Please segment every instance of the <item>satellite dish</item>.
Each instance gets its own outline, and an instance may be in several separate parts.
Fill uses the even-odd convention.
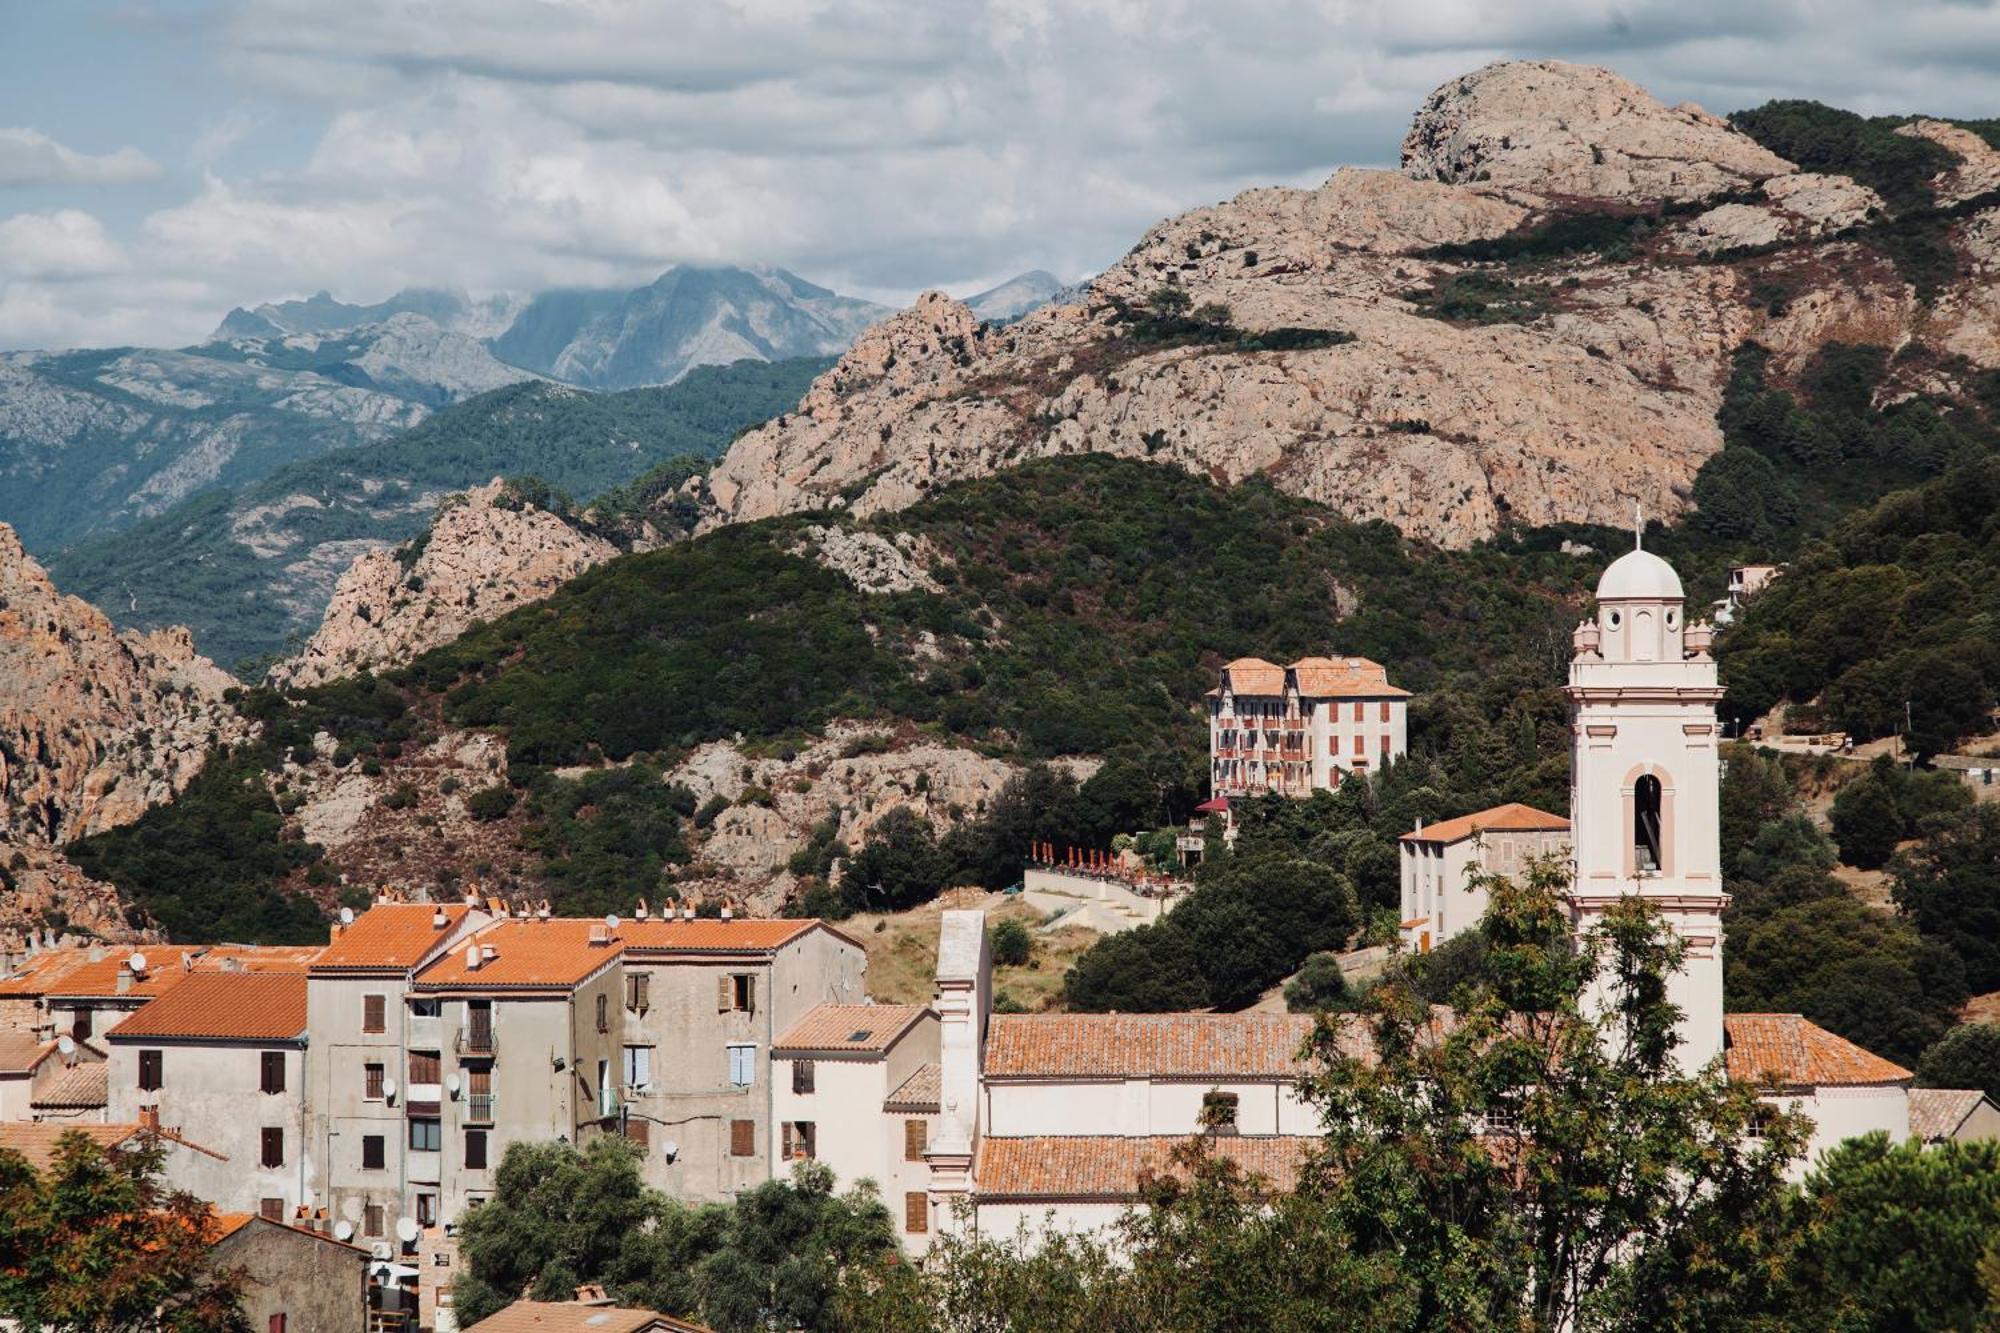
[[[355,1232],[354,1224],[345,1220],[341,1220],[334,1225],[333,1234],[336,1239],[342,1242],[347,1242],[351,1240]]]
[[[57,1047],[59,1054],[65,1058],[75,1053],[76,1043],[70,1035],[64,1034],[57,1039]]]
[[[621,924],[620,919],[615,913],[606,915],[604,920],[607,928],[612,931],[616,931]]]
[[[139,952],[135,952],[129,957],[128,964],[130,970],[136,973],[144,972],[147,967],[147,960],[144,954]]]
[[[397,1094],[398,1084],[392,1077],[384,1080],[382,1086],[385,1099],[393,1100]]]
[[[343,926],[352,925],[355,919],[355,913],[351,907],[341,907],[339,915],[339,920]],[[353,1230],[350,1225],[349,1230]]]
[[[445,1079],[445,1085],[448,1092],[454,1099],[458,1094],[461,1087],[461,1079],[457,1073],[452,1073]]]
[[[665,1157],[670,1163],[679,1156],[679,1146],[676,1140],[668,1139],[662,1143],[662,1150]]]
[[[396,1232],[399,1239],[407,1244],[415,1241],[419,1235],[419,1228],[415,1220],[408,1217],[400,1217],[396,1225]]]

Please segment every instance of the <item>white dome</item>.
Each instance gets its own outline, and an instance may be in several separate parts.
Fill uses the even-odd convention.
[[[1601,575],[1595,594],[1598,600],[1642,599],[1651,600],[1682,600],[1684,596],[1682,584],[1672,566],[1659,556],[1642,549],[1635,549],[1618,558]]]

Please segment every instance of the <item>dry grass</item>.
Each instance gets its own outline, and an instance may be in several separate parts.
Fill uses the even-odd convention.
[[[927,1003],[932,995],[940,917],[947,908],[985,909],[990,926],[1003,919],[1018,918],[1035,927],[1044,919],[1043,914],[1010,896],[973,889],[951,890],[936,901],[899,913],[862,913],[839,924],[841,929],[861,942],[868,951],[867,991],[884,1003]],[[1063,979],[1072,962],[1100,937],[1083,927],[1068,927],[1049,933],[1035,933],[1035,955],[1025,967],[995,967],[994,992],[1031,1011],[1059,1008]]]

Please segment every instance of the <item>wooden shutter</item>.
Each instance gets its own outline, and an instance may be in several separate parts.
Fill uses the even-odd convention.
[[[380,1135],[365,1135],[362,1139],[362,1169],[373,1170],[383,1169],[385,1165],[385,1137]]]
[[[378,994],[364,995],[364,1012],[363,1031],[369,1033],[382,1033],[386,1030],[385,1011],[385,996]]]
[[[284,1199],[276,1197],[265,1197],[260,1200],[259,1214],[262,1218],[275,1222],[284,1222],[285,1207]]]
[[[905,1207],[904,1230],[910,1234],[925,1234],[928,1230],[928,1204],[927,1195],[923,1192],[907,1192],[905,1196]]]
[[[158,1050],[140,1050],[139,1055],[139,1086],[141,1090],[152,1091],[159,1090],[163,1085],[163,1053]]]
[[[755,1155],[755,1125],[753,1120],[745,1119],[731,1120],[731,1141],[730,1152],[732,1156],[750,1157]]]
[[[381,1204],[369,1203],[364,1207],[364,1235],[371,1238],[380,1238],[384,1233],[384,1210]]]
[[[913,1118],[905,1122],[905,1161],[922,1161],[927,1147],[927,1122],[920,1118]]]
[[[756,1009],[756,979],[754,975],[744,975],[741,979],[743,983],[743,1010],[747,1013],[754,1013]]]
[[[1380,711],[1379,716],[1381,721],[1387,724],[1391,719],[1391,704],[1387,701],[1383,701],[1380,705]]]
[[[466,1130],[465,1135],[464,1165],[468,1169],[485,1169],[488,1163],[487,1152],[488,1143],[487,1132],[483,1130]]]
[[[609,1032],[608,1001],[608,996],[601,993],[596,997],[596,1031],[601,1034]]]
[[[409,1080],[411,1084],[437,1084],[440,1080],[440,1057],[438,1053],[411,1051],[409,1062]]]
[[[286,1080],[284,1057],[283,1052],[261,1052],[260,1057],[260,1084],[262,1093],[276,1094],[285,1092]]]
[[[379,1063],[369,1063],[364,1066],[364,1097],[368,1100],[382,1100],[384,1093],[384,1066]]]
[[[797,1124],[795,1137],[797,1145],[806,1159],[816,1159],[816,1122],[804,1121]]]
[[[625,1138],[643,1149],[650,1147],[650,1122],[644,1120],[628,1118],[625,1124]]]
[[[795,1128],[793,1122],[783,1122],[781,1128],[781,1160],[788,1162],[793,1159],[795,1146]]]
[[[730,1012],[733,1008],[733,977],[729,974],[725,973],[718,976],[718,1012]]]
[[[261,1131],[261,1159],[263,1167],[272,1168],[282,1166],[284,1158],[283,1133],[282,1128],[266,1128]]]
[[[793,1093],[798,1094],[812,1094],[815,1090],[815,1068],[814,1061],[807,1059],[793,1060]]]

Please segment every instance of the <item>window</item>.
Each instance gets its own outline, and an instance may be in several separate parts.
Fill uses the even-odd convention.
[[[1661,833],[1662,788],[1658,778],[1649,774],[1638,778],[1634,793],[1634,851],[1633,860],[1635,872],[1640,874],[1659,873],[1663,868]]]
[[[380,1063],[369,1063],[364,1065],[364,1099],[374,1101],[384,1100],[384,1065]]]
[[[1353,754],[1358,757],[1365,755],[1365,737],[1358,733],[1353,736]]]
[[[93,1023],[93,1011],[87,1007],[73,1011],[70,1031],[73,1039],[80,1042],[88,1040],[92,1037]]]
[[[364,1033],[384,1033],[386,1029],[386,996],[379,994],[368,994],[363,997],[364,1005],[362,1028]]]
[[[1327,750],[1329,757],[1337,757],[1339,752],[1339,739],[1337,735],[1329,735],[1328,740],[1328,746]]]
[[[1380,736],[1380,751],[1385,757],[1390,753],[1391,737],[1385,733]]]
[[[645,1089],[651,1084],[650,1071],[652,1048],[644,1045],[626,1045],[624,1049],[624,1086],[634,1089]]]
[[[730,1121],[730,1156],[747,1157],[755,1156],[755,1125],[753,1120],[745,1119],[738,1119]]]
[[[267,1333],[287,1333],[287,1315],[281,1312],[273,1314],[268,1318]]]
[[[363,1235],[372,1238],[380,1238],[384,1233],[384,1209],[380,1204],[370,1203],[364,1206]]]
[[[434,1152],[441,1150],[441,1123],[438,1119],[424,1118],[414,1118],[409,1121],[408,1145],[411,1151],[425,1151]]]
[[[283,1130],[279,1128],[264,1128],[261,1132],[261,1165],[266,1168],[281,1167],[284,1163],[284,1153]]]
[[[464,1149],[464,1166],[468,1169],[485,1169],[487,1164],[488,1132],[480,1129],[470,1129],[465,1131]]]
[[[922,1161],[927,1148],[927,1122],[919,1118],[914,1118],[905,1122],[904,1143],[904,1156],[906,1161]]]
[[[1387,700],[1380,703],[1379,714],[1380,722],[1387,723],[1391,721],[1391,705]]]
[[[728,1058],[729,1080],[733,1087],[746,1088],[752,1086],[754,1079],[756,1046],[748,1044],[731,1044],[727,1046]]]
[[[626,975],[626,1007],[635,1011],[644,1012],[649,1006],[649,997],[650,975],[642,972],[636,972]]]
[[[440,1083],[440,1055],[436,1052],[411,1051],[409,1055],[409,1082],[413,1085],[434,1085]]]
[[[475,1121],[492,1121],[493,1115],[492,1074],[490,1069],[473,1069],[466,1071],[468,1099],[465,1118]]]
[[[283,1052],[269,1051],[260,1053],[260,1091],[266,1094],[284,1093],[286,1084],[285,1057]]]
[[[421,1193],[416,1196],[416,1220],[421,1227],[435,1226],[437,1222],[437,1195],[430,1193]]]
[[[259,1208],[259,1215],[264,1219],[276,1222],[283,1222],[285,1217],[285,1203],[283,1199],[278,1197],[265,1197],[260,1199]]]
[[[1359,722],[1363,720],[1364,712],[1364,704],[1360,701],[1355,701],[1352,706],[1352,721]]]
[[[138,1086],[142,1091],[157,1091],[163,1087],[163,1052],[159,1050],[141,1050],[138,1054]]]
[[[624,1134],[627,1140],[643,1150],[650,1146],[650,1122],[635,1118],[628,1118],[624,1126]]]
[[[810,1121],[784,1122],[783,1128],[782,1149],[783,1159],[788,1161],[797,1158],[812,1159],[815,1155],[815,1123]]]
[[[1234,1132],[1237,1126],[1240,1100],[1239,1093],[1210,1090],[1203,1095],[1200,1117],[1200,1123],[1204,1129],[1226,1132]]]
[[[440,1016],[442,1011],[442,1000],[434,998],[429,999],[414,999],[409,1002],[410,1013],[413,1017],[424,1018],[436,1018]]]
[[[601,1034],[609,1032],[608,996],[600,993],[596,998],[596,1031]]]
[[[364,1170],[380,1170],[385,1168],[385,1137],[381,1135],[364,1135],[362,1139],[362,1158],[361,1165]]]
[[[751,1014],[755,1011],[755,974],[734,974],[726,974],[718,978],[718,1012],[737,1011]]]
[[[928,1206],[927,1195],[920,1191],[905,1193],[905,1205],[904,1228],[908,1234],[925,1234],[928,1230]]]
[[[810,1094],[815,1092],[815,1063],[809,1059],[792,1061],[792,1091],[796,1094]]]

